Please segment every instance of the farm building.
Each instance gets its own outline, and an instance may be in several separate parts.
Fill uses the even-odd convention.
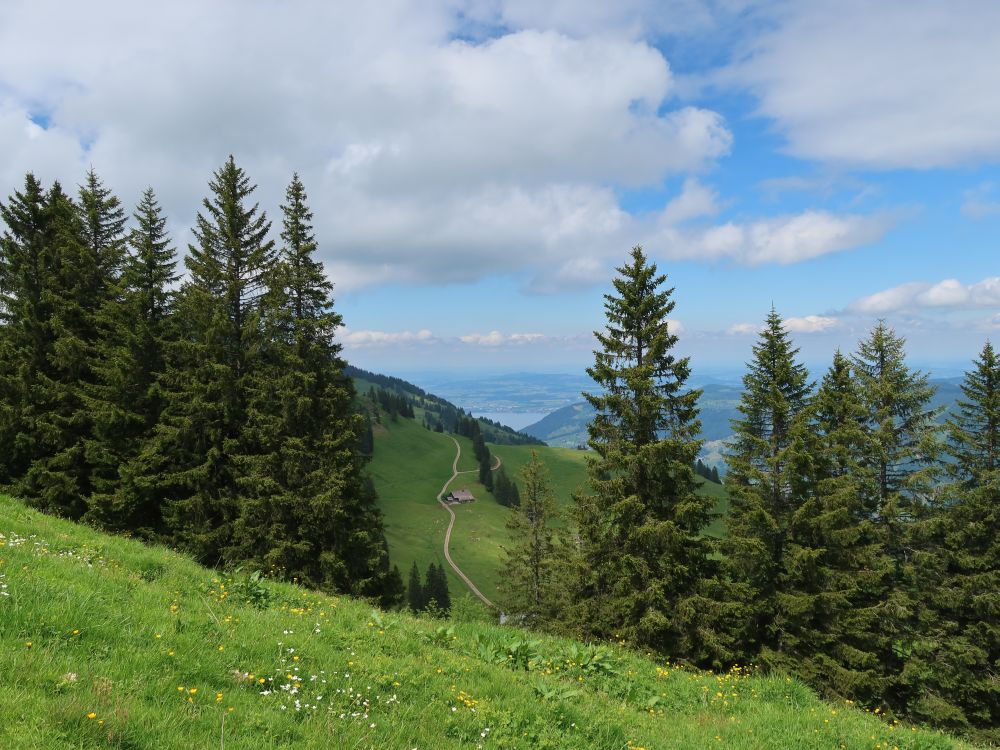
[[[452,491],[446,496],[445,501],[450,504],[460,504],[472,502],[476,499],[470,491],[466,489],[456,491]]]

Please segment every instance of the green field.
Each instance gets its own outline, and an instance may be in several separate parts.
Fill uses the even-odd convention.
[[[451,750],[457,748],[620,750],[723,747],[738,749],[944,750],[970,747],[936,733],[888,724],[852,706],[820,702],[806,687],[779,676],[698,673],[654,660],[614,644],[595,650],[565,639],[538,636],[478,621],[467,607],[464,619],[447,623],[395,613],[378,613],[362,602],[203,568],[177,553],[41,515],[8,498],[0,497],[0,740],[4,750],[158,750],[162,748],[304,748]]]
[[[405,577],[415,560],[422,574],[431,561],[445,566],[453,596],[463,594],[467,589],[445,562],[442,550],[449,515],[434,499],[451,473],[455,450],[452,436],[427,430],[412,420],[400,419],[375,429],[376,450],[370,468],[384,516],[391,558]],[[452,489],[469,488],[478,499],[473,503],[454,507],[456,522],[452,536],[451,553],[454,560],[488,598],[495,600],[497,580],[502,566],[503,547],[509,540],[505,524],[510,511],[497,503],[478,481],[477,473],[463,474],[451,485]],[[536,449],[549,472],[551,486],[558,505],[568,511],[574,493],[586,486],[586,452],[572,449],[531,446],[489,445],[491,452],[500,458],[509,476],[517,481],[532,451]],[[459,470],[473,471],[477,468],[470,439],[455,437],[463,448]],[[705,482],[702,489],[717,499],[716,512],[722,512],[727,504],[726,492],[721,486]],[[720,536],[723,528],[721,519],[715,521],[706,533]]]

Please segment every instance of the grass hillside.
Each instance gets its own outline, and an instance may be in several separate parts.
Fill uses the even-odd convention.
[[[799,683],[737,671],[719,676],[690,672],[614,646],[593,647],[477,622],[444,623],[392,613],[378,613],[362,602],[328,597],[291,586],[208,570],[174,552],[103,534],[31,511],[12,499],[0,497],[0,747],[10,750],[212,748],[388,749],[515,748],[620,750],[721,747],[743,749],[946,750],[967,747],[942,735],[888,723],[850,706],[823,703]]]
[[[379,426],[375,433],[375,451],[370,468],[384,516],[391,558],[405,576],[415,560],[422,575],[431,561],[445,566],[453,596],[468,591],[444,560],[442,547],[449,516],[436,501],[436,496],[450,475],[455,453],[454,437],[463,448],[458,469],[473,472],[462,475],[451,485],[452,489],[469,488],[477,498],[476,502],[454,507],[457,519],[452,537],[451,552],[453,559],[489,598],[495,600],[503,556],[503,547],[509,540],[506,524],[509,510],[499,505],[479,482],[470,439],[429,431],[413,420],[401,418]],[[489,444],[491,453],[500,458],[509,476],[516,481],[532,450],[537,450],[548,470],[557,505],[568,509],[574,493],[586,484],[586,452],[573,449]],[[722,512],[729,503],[723,486],[704,482],[702,491],[716,498],[716,512]],[[707,532],[718,537],[724,532],[721,520],[717,520]]]

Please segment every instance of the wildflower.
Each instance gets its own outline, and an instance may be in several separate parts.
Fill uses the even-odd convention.
[[[97,715],[95,712],[91,712],[87,714],[87,718],[93,720],[91,719],[95,719]]]

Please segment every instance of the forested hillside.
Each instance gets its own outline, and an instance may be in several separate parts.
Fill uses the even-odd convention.
[[[118,197],[91,170],[74,198],[58,182],[46,187],[28,173],[21,189],[0,204],[5,231],[0,239],[0,353],[5,365],[0,376],[0,484],[39,509],[187,550],[205,563],[228,566],[247,565],[321,589],[376,597],[388,605],[401,597],[401,577],[390,567],[381,522],[358,449],[364,428],[334,335],[342,320],[332,305],[332,286],[318,260],[305,189],[296,175],[290,180],[277,229],[252,198],[255,186],[231,157],[213,176],[184,259],[183,281],[164,215],[151,188],[144,193],[130,220]]]

